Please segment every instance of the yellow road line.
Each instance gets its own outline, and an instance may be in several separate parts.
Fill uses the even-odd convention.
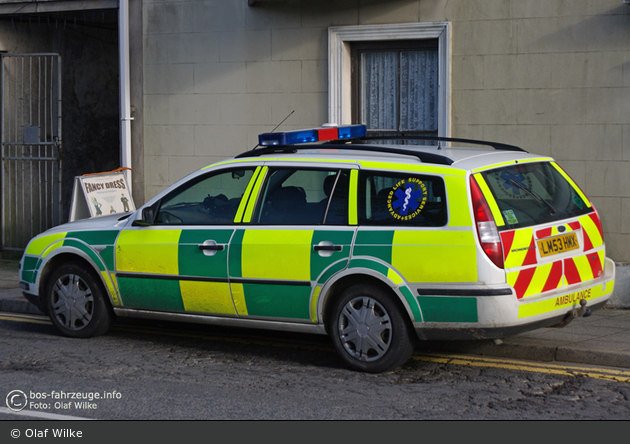
[[[31,323],[47,325],[52,325],[52,323],[47,317],[40,315],[26,315],[14,313],[6,314],[8,313],[0,314],[0,320],[4,320]]]
[[[564,364],[541,363],[497,358],[480,357],[459,355],[435,354],[430,354],[424,355],[416,354],[411,358],[418,361],[442,363],[448,364],[479,367],[486,367],[525,371],[570,376],[584,376],[592,378],[620,382],[630,382],[630,370],[624,370],[593,367],[576,366]]]

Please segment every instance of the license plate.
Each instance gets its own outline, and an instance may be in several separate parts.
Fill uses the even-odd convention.
[[[579,248],[577,237],[574,231],[570,233],[564,234],[540,240],[537,241],[538,247],[541,257],[544,257],[569,251],[574,250]]]

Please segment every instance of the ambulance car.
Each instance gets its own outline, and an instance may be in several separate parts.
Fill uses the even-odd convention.
[[[321,128],[261,134],[259,147],[228,160],[203,168],[172,186],[132,213],[103,216],[60,225],[31,239],[21,262],[21,286],[26,297],[49,315],[56,328],[69,337],[88,337],[106,333],[118,316],[329,334],[342,361],[352,369],[370,372],[387,371],[407,362],[417,340],[484,339],[500,338],[543,327],[562,326],[603,306],[613,293],[615,263],[606,257],[600,216],[580,188],[552,158],[528,153],[512,145],[436,137],[430,146],[422,137],[389,135],[369,137],[363,125],[327,126]]]

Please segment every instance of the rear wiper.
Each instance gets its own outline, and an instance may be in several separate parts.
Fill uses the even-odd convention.
[[[539,203],[546,205],[551,211],[551,215],[556,214],[556,209],[552,205],[537,194],[521,183],[517,182],[513,179],[509,179],[509,182],[516,186],[528,194],[532,197]]]

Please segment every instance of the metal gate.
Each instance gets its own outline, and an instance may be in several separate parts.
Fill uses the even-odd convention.
[[[61,222],[61,57],[57,54],[2,54],[1,96],[1,119],[2,124],[1,145],[2,250],[23,250],[32,237]]]

